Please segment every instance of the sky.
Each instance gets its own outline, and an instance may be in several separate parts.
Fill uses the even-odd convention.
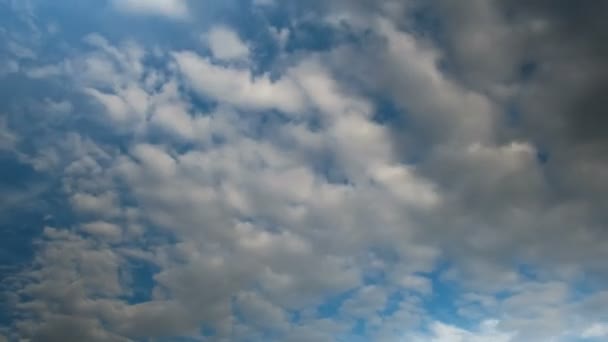
[[[131,341],[207,342],[307,341],[454,342],[608,341],[608,101],[608,1],[485,0],[54,0],[0,0],[0,342]]]

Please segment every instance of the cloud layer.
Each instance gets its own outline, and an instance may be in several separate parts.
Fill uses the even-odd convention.
[[[165,16],[169,18],[173,18],[178,19],[187,17],[188,11],[188,6],[186,0],[113,0],[112,5],[118,10],[126,13],[138,15],[146,15]]]
[[[85,9],[60,2],[52,7],[35,0],[19,3],[0,0],[0,8],[11,16],[2,25],[0,89],[6,101],[0,105],[0,174],[0,235],[8,252],[1,252],[0,340],[63,341],[546,341],[599,341],[608,337],[607,240],[608,189],[602,180],[608,169],[603,91],[607,83],[603,5],[597,2],[549,5],[546,1],[309,1],[247,1],[221,6],[191,1],[106,1]]]

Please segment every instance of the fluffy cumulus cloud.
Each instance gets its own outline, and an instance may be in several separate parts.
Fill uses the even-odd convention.
[[[439,342],[600,341],[608,337],[608,234],[607,144],[604,88],[608,84],[605,7],[602,2],[490,1],[238,1],[219,6],[207,1],[168,0],[91,2],[84,6],[63,2],[0,0],[0,93],[0,227],[0,341],[435,341]]]
[[[207,34],[203,36],[203,40],[206,41],[214,57],[220,60],[235,60],[248,58],[249,52],[249,48],[239,37],[235,32],[228,28],[223,26],[219,26],[211,29]]]

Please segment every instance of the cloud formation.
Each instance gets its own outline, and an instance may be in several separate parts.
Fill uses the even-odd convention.
[[[0,107],[0,160],[6,182],[0,182],[0,240],[25,241],[22,255],[7,249],[10,263],[1,266],[0,340],[65,341],[339,341],[599,341],[607,335],[607,240],[605,229],[608,190],[602,180],[607,169],[603,90],[606,79],[603,12],[605,6],[597,2],[549,5],[544,1],[375,1],[245,2],[223,8],[219,17],[201,25],[204,5],[182,1],[110,1],[110,11],[135,23],[133,31],[99,22],[71,35],[64,30],[88,24],[66,20],[66,15],[98,18],[80,8],[0,0],[0,6],[13,16],[2,25],[0,86],[6,100]]]
[[[238,60],[247,59],[249,56],[249,47],[240,38],[235,32],[228,28],[223,26],[217,26],[219,27],[214,27],[205,35],[203,37],[206,41],[214,57],[220,60]]]
[[[186,0],[112,0],[113,6],[118,10],[127,13],[137,15],[148,15],[163,16],[176,19],[182,19],[186,17],[188,13],[188,6]]]

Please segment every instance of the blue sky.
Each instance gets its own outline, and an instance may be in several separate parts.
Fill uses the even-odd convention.
[[[414,341],[457,342],[600,341],[608,339],[608,237],[606,233],[608,201],[605,114],[603,91],[608,82],[603,14],[607,7],[600,2],[549,5],[545,2],[374,0],[293,1],[289,0],[120,0],[86,1],[0,0],[0,325],[0,341]]]

